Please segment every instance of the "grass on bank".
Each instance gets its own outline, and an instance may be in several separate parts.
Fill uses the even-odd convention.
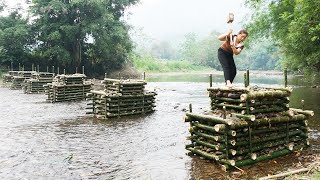
[[[133,64],[136,69],[140,71],[151,72],[181,72],[200,71],[211,70],[213,69],[209,67],[196,65],[192,63],[187,61],[177,60],[160,60],[153,57],[149,55],[140,56],[138,55],[133,55],[131,56],[132,62]]]

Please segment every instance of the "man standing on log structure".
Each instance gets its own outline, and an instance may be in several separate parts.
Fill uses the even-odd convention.
[[[240,30],[238,34],[236,35],[232,35],[232,29],[229,29],[227,33],[223,34],[222,34],[217,38],[221,41],[225,41],[224,42],[220,47],[218,50],[218,58],[223,69],[226,86],[231,88],[232,84],[237,72],[233,56],[233,54],[237,55],[241,53],[242,49],[244,48],[243,41],[247,38],[248,34],[249,33],[245,30]],[[232,20],[228,19],[228,23],[232,23],[233,19],[233,17],[232,16]]]

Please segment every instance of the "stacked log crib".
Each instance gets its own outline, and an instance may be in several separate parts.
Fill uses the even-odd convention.
[[[151,92],[145,91],[145,87],[146,83],[144,80],[131,80],[133,79],[125,80],[121,80],[105,78],[102,82],[105,89],[102,91],[92,91],[87,94],[87,98],[91,101],[88,105],[87,109],[93,110],[86,114],[92,114],[98,118],[104,119],[123,116],[148,113],[154,111],[155,103],[155,98],[156,92]]]
[[[13,72],[13,74],[17,74],[18,75],[13,75],[11,78],[11,82],[10,89],[22,89],[24,82],[26,79],[30,79],[32,75],[33,74],[37,72],[35,71],[19,71],[17,72]]]
[[[78,74],[66,75],[62,74],[64,75],[58,75],[54,78],[52,83],[48,83],[47,85],[44,85],[47,96],[48,96],[47,101],[52,103],[56,102],[73,101],[79,100],[83,100],[86,98],[86,94],[90,91],[92,87],[92,83],[88,81],[85,81],[86,76],[83,74]]]
[[[44,93],[45,91],[45,87],[43,86],[48,84],[47,83],[53,83],[54,73],[42,72],[38,72],[31,75],[31,79],[27,79],[24,81],[23,88],[24,93],[28,94],[37,93]]]
[[[267,160],[289,154],[295,151],[299,151],[309,146],[307,124],[307,120],[314,115],[313,111],[299,109],[289,108],[289,97],[292,91],[290,88],[211,88],[208,89],[211,100],[211,112],[204,114],[186,113],[185,121],[190,123],[190,137],[191,143],[185,147],[192,154],[198,155],[204,158],[216,161],[221,164],[223,169],[227,170],[233,167],[239,167],[253,164],[260,161]]]

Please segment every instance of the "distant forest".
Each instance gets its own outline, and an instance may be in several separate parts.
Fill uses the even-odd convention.
[[[124,63],[128,61],[128,57],[133,48],[133,44],[128,34],[129,26],[121,19],[126,9],[139,1],[137,0],[108,0],[104,1],[96,0],[91,1],[83,0],[71,1],[73,0],[31,0],[26,2],[30,4],[28,13],[23,15],[22,10],[19,6],[11,10],[9,15],[0,17],[0,64],[4,69],[12,64],[17,68],[19,64],[24,65],[25,69],[31,69],[32,64],[39,65],[42,71],[46,70],[46,66],[53,67],[51,66],[59,67],[70,73],[74,73],[76,68],[80,69],[85,65],[86,73],[92,76],[100,75],[121,68]],[[0,9],[2,11],[6,10],[6,5],[2,2]]]
[[[86,74],[90,76],[99,76],[122,68],[128,64],[134,65],[137,69],[147,71],[161,71],[198,70],[205,68],[222,70],[217,57],[217,50],[221,43],[216,38],[221,32],[213,31],[205,36],[200,36],[193,32],[186,34],[184,40],[177,45],[167,41],[154,41],[143,35],[137,34],[130,35],[130,27],[123,19],[125,11],[131,6],[137,4],[140,0],[108,0],[104,1],[96,0],[89,1],[85,0],[34,0],[26,2],[31,5],[25,14],[19,6],[11,10],[9,15],[0,17],[0,65],[2,70],[13,65],[17,70],[18,64],[24,65],[25,69],[31,69],[32,64],[40,66],[40,70],[45,71],[47,66],[54,66],[71,73],[75,72],[76,67],[80,70],[83,65],[86,70]],[[242,26],[250,33],[245,45],[245,49],[240,55],[235,57],[237,67],[241,70],[247,69],[256,70],[270,70],[287,68],[292,71],[301,73],[305,72],[310,73],[320,72],[320,15],[320,1],[310,0],[274,0],[270,1],[254,0],[246,0],[246,6],[250,8],[252,12],[250,20]],[[0,11],[6,10],[6,4],[0,4]],[[139,37],[137,42],[132,40],[133,36]]]

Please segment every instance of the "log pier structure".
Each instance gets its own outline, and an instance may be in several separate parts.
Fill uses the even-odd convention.
[[[126,79],[128,80],[120,79],[114,79],[106,78],[101,82],[104,86],[104,90],[98,91],[92,91],[86,95],[90,102],[86,108],[92,110],[86,114],[93,114],[96,118],[106,119],[116,117],[132,115],[149,113],[154,111],[155,103],[155,99],[156,93],[151,91],[145,91],[145,85],[147,84],[144,80]]]
[[[48,83],[44,85],[45,89],[45,92],[47,96],[47,101],[52,103],[59,102],[72,101],[83,100],[86,98],[86,94],[91,91],[92,87],[92,83],[91,81],[87,81],[85,80],[86,76],[83,74],[75,74],[69,75],[61,74],[56,76],[55,76],[52,83]]]
[[[229,88],[225,87],[209,87],[208,90],[211,101],[211,111],[206,113],[200,114],[189,112],[185,114],[184,121],[190,123],[189,131],[191,135],[187,138],[192,142],[185,146],[190,155],[197,155],[206,159],[213,160],[220,164],[225,171],[234,167],[240,167],[275,158],[289,154],[295,151],[299,151],[309,146],[307,120],[314,115],[313,111],[301,109],[290,108],[289,105],[292,88],[268,88],[248,87]],[[245,85],[249,85],[248,81],[245,81]]]

